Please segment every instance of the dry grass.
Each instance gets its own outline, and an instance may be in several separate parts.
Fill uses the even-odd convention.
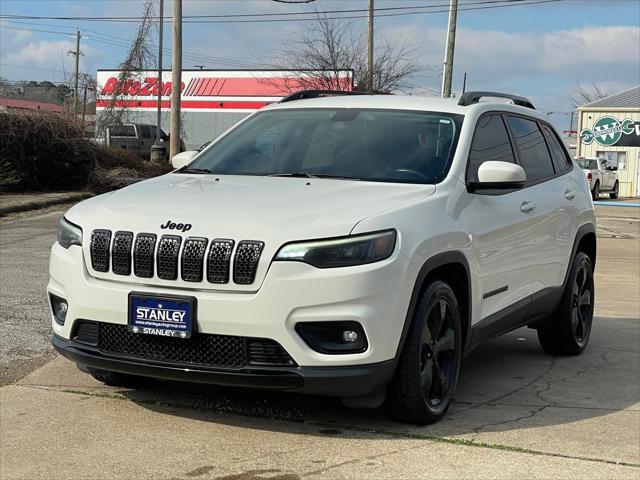
[[[86,137],[80,125],[67,117],[47,112],[2,110],[0,114],[0,191],[37,191],[85,189],[102,192],[118,188],[129,183],[134,179],[147,178],[165,173],[171,170],[170,165],[150,163],[121,149],[107,148]],[[129,179],[123,182],[123,177]]]

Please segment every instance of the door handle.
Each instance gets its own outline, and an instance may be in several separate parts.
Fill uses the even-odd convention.
[[[571,200],[576,197],[576,192],[573,190],[567,190],[564,195],[566,199]]]
[[[536,204],[533,202],[526,202],[526,201],[522,203],[520,207],[520,210],[525,213],[528,213],[532,211],[536,208]]]

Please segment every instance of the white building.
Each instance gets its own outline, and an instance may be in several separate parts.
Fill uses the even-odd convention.
[[[264,70],[182,70],[181,105],[184,140],[188,149],[194,148],[214,139],[244,117],[268,104],[276,102],[293,91],[309,88],[313,74],[308,72]],[[99,123],[101,114],[114,103],[117,108],[127,108],[126,122],[156,124],[158,77],[157,71],[136,72],[131,80],[119,81],[121,70],[101,70],[97,71],[98,90],[96,104],[96,112]],[[163,71],[162,91],[162,128],[168,134],[170,118],[171,71]],[[341,90],[353,90],[353,71],[338,72]],[[305,80],[299,80],[306,75]]]
[[[578,108],[579,116],[579,137],[577,143],[577,157],[602,157],[607,159],[610,165],[617,165],[620,185],[620,197],[640,196],[640,85],[601,99]]]

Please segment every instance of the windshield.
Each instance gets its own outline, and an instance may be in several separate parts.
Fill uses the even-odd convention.
[[[321,177],[409,183],[438,183],[445,177],[456,145],[462,120],[460,115],[425,112],[365,109],[289,109],[260,112],[240,125],[203,153],[182,172],[190,172],[241,175]]]

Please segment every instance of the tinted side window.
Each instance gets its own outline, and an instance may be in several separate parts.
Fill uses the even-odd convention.
[[[591,160],[589,163],[589,170],[598,170],[598,165],[597,160]]]
[[[133,125],[113,125],[109,127],[111,137],[136,137],[135,129]]]
[[[501,115],[499,114],[483,115],[479,120],[477,125],[472,144],[469,157],[468,176],[468,181],[478,181],[478,176],[477,174],[479,166],[486,161],[501,161],[515,163],[514,156],[508,134]]]
[[[558,139],[550,127],[546,125],[542,125],[542,129],[545,135],[549,148],[551,152],[553,161],[557,171],[565,171],[572,164],[565,151],[560,144]]]
[[[547,146],[538,125],[535,121],[530,120],[519,117],[508,116],[507,121],[515,139],[516,144],[518,148],[520,164],[525,170],[527,178],[527,184],[534,183],[550,176],[554,175],[554,169]]]

